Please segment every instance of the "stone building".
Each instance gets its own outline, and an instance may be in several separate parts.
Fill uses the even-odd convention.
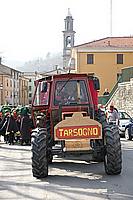
[[[128,67],[124,68],[123,67],[121,75],[118,82],[115,84],[113,89],[109,95],[107,95],[99,96],[99,106],[102,105],[104,105],[104,107],[108,108],[111,103],[113,103],[115,107],[119,110],[124,110],[133,117],[133,66]]]
[[[120,110],[124,110],[128,113],[133,117],[133,77],[129,82],[125,82],[121,83],[118,84],[118,88],[113,98],[112,97],[112,101],[114,102],[115,107],[119,109]]]
[[[19,103],[19,77],[21,73],[20,71],[16,70],[5,65],[1,63],[1,57],[0,60],[0,87],[1,99],[0,97],[1,101],[0,103],[1,105],[5,104],[18,105]]]
[[[112,101],[113,102],[116,108],[120,110],[124,110],[128,113],[133,117],[133,66],[132,66],[122,69],[121,77],[120,81],[117,86],[108,102],[109,105]]]
[[[3,64],[2,65],[1,58],[0,59],[0,105],[11,105],[16,106],[21,105],[25,105],[29,103],[28,98],[28,85],[29,79],[27,79],[21,74],[23,73],[19,71],[9,67]]]

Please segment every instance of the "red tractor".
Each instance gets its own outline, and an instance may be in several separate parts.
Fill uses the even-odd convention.
[[[108,175],[120,174],[122,167],[122,159],[121,146],[118,128],[117,126],[112,126],[107,124],[105,114],[98,107],[98,92],[100,87],[98,78],[91,74],[61,74],[46,77],[36,81],[35,84],[36,88],[32,104],[32,115],[35,127],[36,127],[32,134],[33,138],[32,143],[32,168],[33,176],[37,178],[43,178],[48,176],[48,166],[52,161],[54,155],[66,156],[73,155],[79,156],[82,155],[87,155],[90,159],[99,162],[104,161],[105,171]]]

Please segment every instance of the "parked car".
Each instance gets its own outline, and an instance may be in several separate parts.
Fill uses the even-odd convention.
[[[123,110],[120,110],[118,111],[119,115],[119,132],[121,136],[125,136],[125,133],[126,129],[129,129],[128,126],[129,128],[129,125],[132,121],[133,120],[131,116],[124,111]]]
[[[125,131],[125,136],[126,140],[132,140],[133,136],[133,121],[131,121],[127,126],[126,124]]]

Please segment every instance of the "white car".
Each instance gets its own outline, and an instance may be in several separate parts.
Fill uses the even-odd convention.
[[[120,110],[118,111],[119,115],[119,131],[120,135],[125,135],[125,129],[126,125],[128,125],[131,121],[132,120],[131,116],[124,111],[122,110]]]

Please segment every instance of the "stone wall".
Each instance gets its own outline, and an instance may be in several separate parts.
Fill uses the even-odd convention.
[[[116,108],[119,109],[124,110],[133,117],[133,77],[129,82],[125,82],[121,83],[118,84],[118,88],[116,92],[111,101],[113,101]]]

